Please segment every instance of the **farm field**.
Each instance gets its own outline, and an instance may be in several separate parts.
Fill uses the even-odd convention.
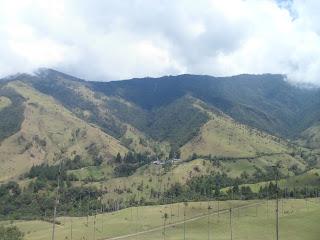
[[[186,204],[180,203],[165,205],[149,206],[128,208],[115,212],[86,217],[61,217],[57,219],[59,223],[56,228],[56,240],[69,239],[125,239],[129,240],[137,239],[141,240],[150,239],[184,239],[184,228],[186,239],[231,239],[230,216],[230,208],[232,208],[232,215],[231,222],[233,239],[237,239],[241,240],[248,239],[270,240],[275,238],[275,200],[261,200],[241,201],[230,201],[190,202]],[[301,239],[310,240],[318,240],[320,233],[319,223],[320,219],[320,199],[298,199],[300,200],[290,199],[279,200],[280,232],[280,239],[289,240]],[[43,240],[51,238],[52,223],[41,221],[16,221],[3,223],[6,225],[14,224],[25,233],[25,240]],[[186,220],[184,224],[184,211]]]

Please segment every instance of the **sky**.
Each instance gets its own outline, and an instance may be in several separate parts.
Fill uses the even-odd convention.
[[[245,73],[257,74],[264,73],[278,73],[287,75],[288,80],[300,83],[320,84],[320,0],[314,0],[189,0],[63,0],[0,0],[0,78],[20,72],[32,72],[40,67],[53,68],[84,79],[105,81],[138,77],[186,74],[205,74],[217,76],[227,76]]]

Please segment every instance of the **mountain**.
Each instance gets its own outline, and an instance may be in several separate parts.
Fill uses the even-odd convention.
[[[119,152],[124,154],[127,150],[118,140],[103,132],[97,127],[78,118],[71,112],[59,104],[52,98],[43,94],[21,81],[11,81],[0,88],[3,93],[2,98],[8,105],[1,110],[1,129],[4,129],[1,133],[0,157],[1,165],[0,173],[2,181],[22,174],[29,170],[32,165],[38,165],[42,163],[56,164],[61,157],[66,157],[73,158],[78,155],[87,161],[93,161],[97,158],[101,157],[107,160],[112,158]]]
[[[286,81],[285,77],[281,75],[264,74],[262,75],[242,75],[230,77],[224,77],[218,78],[209,76],[193,75],[189,75],[171,76],[159,78],[154,78],[132,79],[128,81],[100,82],[90,83],[93,89],[112,96],[119,96],[129,101],[133,102],[144,109],[151,110],[164,106],[185,95],[189,94],[207,103],[216,107],[236,120],[280,136],[291,137],[298,136],[300,132],[304,130],[320,117],[318,108],[320,99],[320,90],[311,88],[303,88],[293,85]]]
[[[320,167],[320,137],[319,110],[320,90],[315,88],[304,88],[290,84],[282,75],[242,75],[230,77],[216,77],[196,75],[185,75],[106,82],[97,82],[87,81],[50,69],[42,69],[32,75],[20,74],[0,80],[0,182],[7,184],[3,186],[4,192],[19,185],[27,197],[33,194],[35,199],[53,196],[60,163],[62,168],[63,192],[67,195],[63,204],[65,211],[78,211],[71,206],[67,197],[70,190],[78,200],[85,198],[89,190],[89,198],[85,200],[96,204],[99,196],[103,195],[104,200],[111,209],[115,202],[123,207],[131,206],[138,202],[161,202],[170,192],[183,192],[187,189],[196,189],[196,193],[189,195],[194,199],[210,190],[222,198],[227,197],[220,193],[220,188],[244,184],[256,184],[274,179],[274,166],[279,165],[279,176],[284,179],[303,179],[304,174]],[[0,194],[0,201],[7,205],[7,198],[2,199]],[[95,192],[95,197],[90,198],[90,191]],[[26,204],[23,209],[30,210],[30,205]],[[36,212],[45,216],[43,209]],[[0,213],[6,215],[5,208]],[[32,202],[34,208],[39,205]],[[10,181],[17,181],[16,185]]]
[[[318,129],[320,90],[313,88],[303,88],[292,85],[281,75],[243,75],[221,78],[197,75],[185,75],[106,82],[95,82],[85,81],[51,69],[41,69],[35,75],[21,74],[1,80],[0,91],[0,129],[2,173],[2,180],[23,174],[33,165],[44,163],[56,164],[61,155],[72,160],[78,154],[88,166],[100,157],[112,162],[118,152],[123,156],[129,151],[144,153],[168,159],[170,152],[181,153],[182,159],[190,159],[192,155],[222,158],[252,158],[273,154],[289,154],[297,149],[292,141],[297,138],[296,143],[315,148],[319,147]]]

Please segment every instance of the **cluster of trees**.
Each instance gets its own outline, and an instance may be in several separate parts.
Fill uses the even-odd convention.
[[[0,186],[0,217],[4,219],[25,219],[44,218],[52,216],[56,194],[56,186],[53,184],[43,179],[41,180],[38,179],[31,182],[26,188],[22,189],[20,187],[16,182],[10,182]],[[101,191],[93,187],[73,187],[64,182],[62,182],[59,193],[59,201],[58,214],[66,215],[86,215],[88,211],[95,209],[101,209],[101,203],[100,198],[104,192]]]
[[[284,188],[278,188],[278,193],[279,197],[288,198],[306,198],[306,197],[310,198],[315,197],[319,197],[320,195],[320,187],[305,187],[307,188],[298,187],[286,188],[288,187]],[[259,193],[256,195],[260,198],[275,198],[277,193],[277,189],[275,184],[271,181],[269,184],[259,188]]]
[[[66,179],[66,169],[62,167],[60,172],[60,166],[58,165],[50,165],[43,163],[44,164],[32,166],[30,170],[26,175],[29,178],[35,178],[48,180],[53,181],[58,179],[59,173],[61,178],[62,179]]]
[[[85,166],[80,156],[76,155],[73,160],[67,159],[63,161],[61,166],[44,164],[33,166],[25,176],[33,180],[28,185],[22,189],[16,182],[9,182],[0,186],[0,217],[14,219],[44,217],[48,217],[52,214],[57,190],[57,180],[60,176],[59,203],[58,214],[85,215],[85,213],[91,209],[101,209],[101,201],[99,200],[104,192],[93,187],[75,187],[71,185],[72,176],[68,176],[67,170],[76,169]]]
[[[263,199],[267,198],[272,199],[276,198],[277,194],[281,198],[297,198],[316,197],[320,196],[320,187],[306,188],[286,188],[282,189],[276,187],[275,183],[271,182],[260,188],[258,192],[253,192],[250,186],[246,185],[240,186],[240,183],[238,179],[232,179],[223,174],[217,174],[208,176],[194,177],[188,181],[186,185],[176,183],[173,185],[165,192],[161,201],[167,203],[173,201],[180,201],[201,200],[210,199],[231,200],[240,199],[244,200],[253,199]],[[222,193],[221,188],[230,187]]]
[[[255,166],[254,165],[255,171],[250,179],[249,177],[247,181],[248,182],[253,182],[251,183],[266,181],[270,181],[275,179],[276,177],[277,174],[278,176],[278,178],[285,178],[285,175],[278,169],[273,168],[275,167],[269,166],[265,167],[262,171],[262,169]]]
[[[138,153],[130,151],[123,157],[118,153],[115,159],[115,162],[117,165],[114,170],[117,177],[129,176],[133,174],[137,168],[156,160],[156,156],[148,154],[149,153]]]
[[[175,159],[173,158],[178,159],[180,159],[181,155],[181,152],[179,148],[177,149],[176,149],[172,147],[169,153],[169,159]]]
[[[67,177],[67,171],[69,170],[80,169],[80,168],[88,166],[88,164],[81,160],[81,156],[77,155],[76,155],[73,160],[69,159],[63,160],[61,167],[61,169],[59,165],[49,165],[46,163],[41,164],[32,166],[30,170],[26,175],[26,177],[31,178],[43,179],[51,181],[56,181],[58,177],[59,173],[62,180],[72,179],[72,176]]]
[[[13,226],[6,227],[2,226],[0,226],[0,240],[23,240],[24,236],[24,235],[17,227]]]
[[[174,148],[178,148],[182,146],[198,134],[201,127],[207,122],[209,118],[207,114],[199,110],[193,106],[193,100],[188,97],[183,97],[171,103],[165,107],[161,107],[156,110],[152,112],[152,116],[149,121],[149,126],[147,126],[142,130],[155,139],[159,141],[167,140]]]
[[[234,184],[234,180],[230,178],[224,173],[218,173],[214,175],[201,176],[193,177],[187,181],[186,185],[179,184],[181,183],[176,183],[173,185],[164,193],[162,201],[166,202],[173,199],[176,201],[180,201],[199,200],[207,198],[222,198],[223,196],[220,189]]]

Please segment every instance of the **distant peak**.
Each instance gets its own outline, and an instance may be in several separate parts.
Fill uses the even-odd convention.
[[[51,79],[55,79],[62,78],[66,80],[77,81],[84,81],[84,80],[73,76],[56,70],[48,68],[40,68],[35,71],[34,72],[35,75],[40,78]]]
[[[43,77],[48,77],[50,75],[55,74],[59,74],[64,75],[64,73],[58,71],[53,69],[42,67],[43,68],[39,68],[33,72],[36,76]]]

